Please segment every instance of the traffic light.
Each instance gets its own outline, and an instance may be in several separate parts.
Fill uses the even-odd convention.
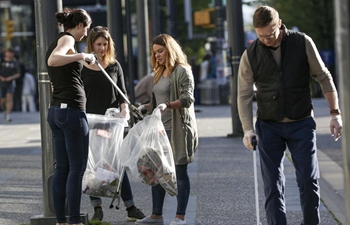
[[[208,8],[199,11],[195,11],[194,14],[194,25],[196,26],[200,26],[203,28],[213,28],[215,27],[214,20],[214,15],[215,9],[213,8]]]
[[[14,36],[13,37],[14,27],[14,21],[12,20],[6,20],[6,40],[11,40]]]

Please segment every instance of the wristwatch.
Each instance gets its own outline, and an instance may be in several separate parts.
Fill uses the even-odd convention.
[[[330,112],[331,116],[333,114],[340,115],[340,110],[338,109],[331,109]]]

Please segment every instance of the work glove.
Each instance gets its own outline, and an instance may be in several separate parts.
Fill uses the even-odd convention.
[[[120,117],[120,112],[118,108],[108,108],[105,113],[106,116],[115,117]]]
[[[245,132],[243,139],[243,143],[247,149],[252,150],[254,150],[254,147],[252,143],[253,141],[253,137],[256,137],[256,141],[258,141],[258,137],[253,130],[249,130]]]
[[[146,105],[141,105],[137,108],[138,110],[142,115],[146,113],[147,111],[146,107],[144,106]]]
[[[121,118],[125,118],[127,120],[131,119],[130,118],[130,112],[128,107],[124,107],[126,108],[122,109],[121,114]]]
[[[82,53],[83,57],[83,60],[89,64],[90,65],[94,64],[96,62],[96,58],[94,54]]]
[[[165,103],[162,103],[158,105],[157,108],[159,108],[161,112],[165,111],[165,110],[167,107]]]
[[[333,115],[331,116],[330,125],[330,131],[333,137],[336,142],[342,135],[342,119],[341,115]]]

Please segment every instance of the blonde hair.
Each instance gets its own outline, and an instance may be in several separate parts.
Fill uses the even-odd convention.
[[[185,53],[183,52],[181,47],[177,41],[174,38],[167,34],[161,34],[154,38],[154,39],[152,43],[152,48],[154,44],[164,46],[167,51],[167,55],[165,65],[159,65],[155,57],[155,54],[152,50],[151,59],[151,65],[153,69],[155,75],[154,78],[154,83],[157,83],[166,67],[168,69],[172,72],[174,69],[176,65],[182,65],[186,67],[190,67],[190,66],[187,61],[187,57]]]
[[[96,40],[100,37],[101,37],[107,40],[108,42],[108,48],[106,49],[106,53],[103,58],[103,61],[108,64],[112,64],[117,62],[116,58],[115,49],[115,45],[113,40],[111,37],[110,33],[108,32],[108,28],[100,26],[99,26],[92,28],[87,38],[87,45],[86,52],[89,53],[94,52],[93,45]]]

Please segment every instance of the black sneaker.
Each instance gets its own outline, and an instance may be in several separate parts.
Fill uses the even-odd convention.
[[[127,220],[129,222],[134,222],[141,219],[145,218],[145,216],[141,210],[134,206],[131,206],[133,207],[129,210],[126,211],[128,211]]]
[[[103,219],[103,212],[102,207],[98,206],[96,207],[94,207],[94,213],[92,218],[90,219],[93,220],[102,221]]]

